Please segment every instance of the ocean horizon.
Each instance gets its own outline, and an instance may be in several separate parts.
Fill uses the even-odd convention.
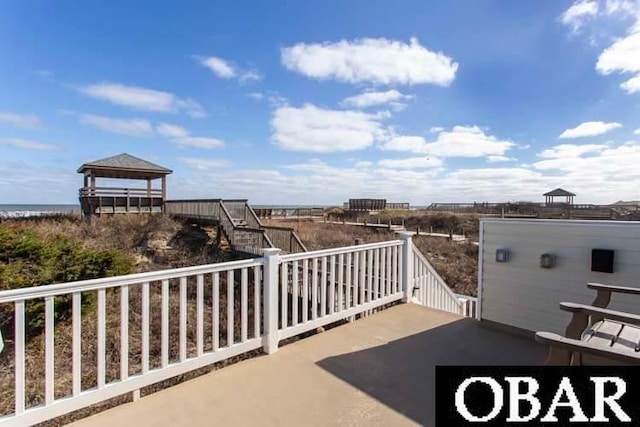
[[[39,216],[43,214],[68,213],[80,213],[80,204],[0,204],[0,218],[24,217],[33,216]]]

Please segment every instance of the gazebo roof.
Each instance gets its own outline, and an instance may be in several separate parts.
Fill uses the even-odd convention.
[[[575,196],[577,195],[573,193],[565,190],[561,188],[557,188],[542,195],[544,196],[557,197],[564,197]]]
[[[113,178],[136,179],[149,179],[158,178],[172,173],[172,170],[163,167],[145,160],[135,157],[126,153],[122,153],[117,155],[83,164],[76,172],[83,173],[86,171],[93,171],[94,176],[99,177]]]

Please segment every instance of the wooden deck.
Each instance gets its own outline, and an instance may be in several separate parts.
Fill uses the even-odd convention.
[[[333,426],[337,425],[374,426],[435,425],[435,365],[542,365],[547,350],[530,339],[511,335],[485,327],[477,321],[411,304],[403,304],[351,323],[282,347],[277,353],[248,360],[148,396],[138,401],[109,410],[73,424],[78,427],[106,427],[121,425],[151,426],[155,427],[183,425],[268,426]]]

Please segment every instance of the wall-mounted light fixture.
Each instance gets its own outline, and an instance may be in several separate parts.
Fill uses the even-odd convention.
[[[508,249],[504,248],[500,248],[496,250],[496,262],[500,263],[504,263],[509,261],[510,255],[510,253]]]
[[[550,253],[545,253],[541,255],[540,260],[540,267],[542,268],[549,269],[554,267],[555,265],[555,255]]]

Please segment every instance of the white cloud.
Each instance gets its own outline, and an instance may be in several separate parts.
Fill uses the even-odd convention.
[[[624,145],[603,147],[589,151],[587,156],[585,151],[577,150],[573,157],[567,155],[563,157],[547,159],[533,164],[534,168],[543,171],[554,171],[561,174],[566,182],[571,182],[576,193],[580,190],[592,194],[594,189],[601,188],[607,197],[616,200],[625,197],[633,197],[637,192],[636,184],[640,177],[640,169],[636,168],[640,161],[640,142],[631,142]]]
[[[190,158],[184,157],[179,157],[178,160],[196,169],[203,170],[215,169],[227,167],[231,166],[231,162],[221,159]]]
[[[612,15],[617,13],[621,13],[625,15],[636,16],[640,15],[640,2],[637,0],[606,0],[604,10],[608,15]]]
[[[181,148],[189,147],[209,149],[217,148],[221,148],[225,146],[225,144],[223,140],[217,138],[199,137],[192,136],[188,130],[180,126],[167,123],[161,123],[156,126],[156,130],[160,135],[169,139],[174,144]]]
[[[603,75],[609,75],[613,73],[625,73],[634,74],[631,78],[621,84],[621,88],[630,94],[640,92],[640,0],[608,0],[599,2],[592,0],[581,0],[576,2],[568,9],[564,13],[561,18],[564,23],[572,27],[574,34],[589,19],[615,16],[633,22],[623,37],[616,38],[612,44],[599,55],[596,65],[596,70]],[[590,36],[590,44],[595,45],[596,38],[602,38],[604,32],[600,29]]]
[[[288,69],[316,79],[333,79],[344,82],[353,83],[392,84],[433,84],[446,87],[454,80],[458,64],[441,52],[434,52],[422,46],[416,38],[411,38],[409,44],[383,38],[376,39],[364,38],[353,40],[343,40],[333,43],[329,42],[312,44],[300,43],[281,49],[281,59],[284,66]]]
[[[582,155],[592,153],[598,153],[609,147],[603,144],[585,144],[581,145],[573,144],[561,144],[544,150],[538,154],[538,157],[553,159],[569,159],[582,156]]]
[[[136,86],[129,86],[118,83],[104,82],[80,87],[77,89],[83,94],[115,104],[136,110],[153,112],[174,113],[180,110],[184,111],[193,117],[203,117],[205,113],[202,107],[195,101],[191,99],[181,99],[171,93],[144,88]]]
[[[268,91],[265,95],[268,102],[273,108],[285,107],[289,105],[289,100],[276,91]]]
[[[573,32],[577,32],[584,23],[589,19],[591,19],[598,15],[599,8],[598,1],[588,0],[582,0],[576,2],[565,11],[561,16],[561,21],[566,25],[570,26]]]
[[[384,132],[377,116],[357,111],[330,110],[319,108],[311,104],[306,104],[300,108],[286,106],[275,109],[271,123],[273,130],[272,141],[283,149],[295,151],[319,152],[336,152],[360,150],[371,146],[374,142],[382,137]]]
[[[219,77],[225,79],[237,78],[242,83],[261,80],[262,76],[257,69],[253,69],[243,70],[232,64],[228,61],[222,58],[214,56],[208,57],[196,57],[199,62]]]
[[[433,126],[435,127],[431,127],[429,130],[430,133],[438,133],[446,129],[443,127]]]
[[[258,70],[252,69],[244,71],[240,74],[239,79],[240,83],[245,83],[262,80],[263,77]]]
[[[36,115],[28,114],[19,114],[10,112],[6,112],[0,111],[0,124],[5,123],[12,126],[29,129],[42,129],[42,124],[40,120]]]
[[[157,131],[161,135],[168,138],[180,138],[187,137],[191,134],[184,128],[179,126],[166,123],[161,123],[155,127]]]
[[[422,136],[394,136],[381,145],[381,149],[391,151],[406,151],[440,157],[481,157],[493,155],[500,156],[517,144],[507,140],[500,140],[494,136],[488,135],[478,126],[454,126],[451,131],[440,131],[435,141],[427,142]]]
[[[209,69],[220,78],[224,78],[227,79],[236,77],[236,72],[233,67],[223,59],[218,57],[213,56],[206,58],[201,58],[201,64]]]
[[[60,147],[54,145],[42,143],[41,142],[28,140],[17,138],[0,138],[0,145],[8,146],[21,149],[39,150],[46,151],[52,150],[56,150]]]
[[[427,143],[424,137],[418,136],[398,135],[400,136],[394,136],[388,140],[384,142],[381,148],[386,151],[397,151],[419,153],[426,153],[426,147]]]
[[[640,91],[640,74],[639,74],[634,77],[621,84],[620,87],[625,90],[628,94],[639,93]]]
[[[424,156],[422,157],[416,157],[401,159],[384,159],[379,161],[378,164],[383,167],[393,169],[420,169],[438,167],[444,163],[441,160],[435,157],[428,157]]]
[[[264,94],[263,94],[259,92],[252,92],[245,95],[248,97],[257,100],[261,100],[264,98]]]
[[[405,95],[394,89],[392,90],[377,92],[372,91],[349,97],[344,99],[341,103],[341,105],[357,108],[365,108],[390,103],[394,103],[395,108],[405,105],[397,101],[409,100],[415,97],[411,95]]]
[[[374,163],[370,161],[356,161],[356,164],[355,162],[354,167],[358,169],[365,168],[370,168],[374,166]]]
[[[498,186],[510,181],[512,182],[516,181],[520,183],[525,183],[525,182],[537,184],[542,181],[543,176],[537,172],[521,168],[482,168],[480,169],[463,169],[451,172],[448,176],[453,179],[468,183],[480,184],[482,181],[491,183]]]
[[[558,137],[562,139],[568,139],[601,135],[622,126],[620,123],[614,122],[592,121],[588,122],[584,122],[573,128],[569,128],[563,131]]]
[[[625,73],[632,73],[637,74],[629,80],[621,84],[621,87],[629,93],[640,92],[640,31],[636,31],[631,33],[625,37],[619,39],[601,53],[596,64],[596,70],[604,75],[608,75],[614,72]]]
[[[634,133],[634,134],[639,135],[640,135],[640,128],[639,128],[635,130]]]
[[[186,147],[205,148],[203,149],[221,148],[225,145],[224,141],[216,138],[200,137],[187,136],[173,139],[171,141],[179,147],[183,148]]]
[[[190,117],[197,118],[202,118],[206,117],[206,112],[200,104],[194,100],[190,99],[178,99],[176,102],[176,106],[181,110],[185,111]]]
[[[405,169],[384,166],[367,160],[349,159],[336,159],[350,162],[343,167],[312,159],[299,164],[286,165],[279,170],[241,170],[229,169],[193,170],[194,175],[187,178],[176,177],[172,184],[172,193],[185,197],[207,197],[207,189],[200,182],[216,182],[221,197],[249,197],[254,204],[324,204],[337,205],[352,197],[371,197],[422,205],[440,201],[480,202],[521,201],[543,201],[542,193],[556,187],[563,187],[578,194],[581,203],[609,203],[621,199],[632,200],[637,192],[637,183],[640,178],[640,143],[632,143],[614,147],[571,148],[569,144],[549,148],[548,155],[532,166],[494,167],[446,170],[442,167]]]
[[[84,124],[93,126],[99,129],[110,132],[140,137],[148,137],[153,135],[154,133],[153,129],[149,121],[142,119],[119,119],[94,115],[84,114],[80,116],[80,122]]]
[[[504,156],[496,155],[491,155],[487,157],[487,162],[492,163],[503,162],[514,161],[518,160],[516,158]]]

